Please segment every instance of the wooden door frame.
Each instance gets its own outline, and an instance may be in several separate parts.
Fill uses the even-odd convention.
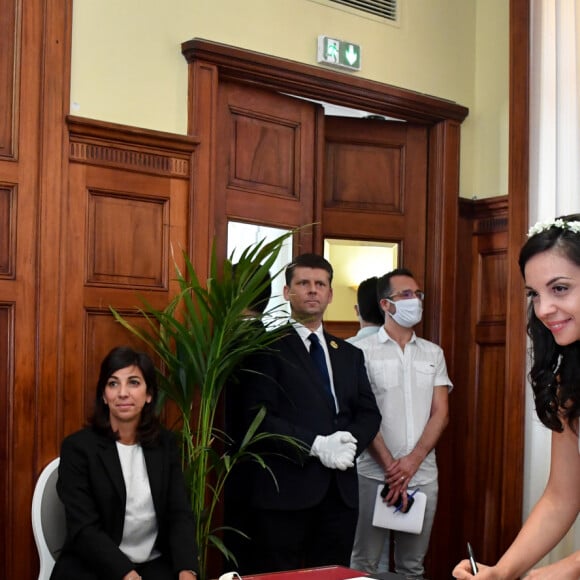
[[[453,350],[453,338],[450,326],[444,323],[449,316],[453,316],[457,219],[458,214],[460,125],[469,112],[467,108],[449,101],[333,71],[201,39],[193,39],[182,44],[182,51],[189,65],[189,133],[200,137],[199,162],[200,171],[194,179],[194,190],[208,192],[196,222],[197,237],[207,239],[213,238],[215,219],[213,177],[215,123],[208,111],[214,110],[219,83],[223,81],[235,82],[278,92],[332,103],[429,126],[427,245],[425,288],[439,308],[431,310],[425,322],[425,335],[442,346],[451,358]],[[435,258],[443,255],[447,258],[444,262]]]
[[[363,110],[412,122],[423,123],[429,127],[427,266],[425,285],[438,309],[433,308],[425,321],[425,335],[444,347],[452,376],[455,362],[464,352],[464,345],[455,346],[452,324],[447,323],[456,317],[457,240],[459,181],[458,165],[461,123],[467,115],[467,109],[456,104],[360,78],[199,39],[193,39],[182,44],[182,51],[189,65],[189,132],[202,138],[199,159],[199,172],[195,177],[194,190],[208,192],[203,197],[197,222],[200,228],[196,236],[203,242],[212,238],[214,218],[212,179],[212,118],[207,112],[215,102],[219,80],[228,80]],[[517,289],[521,283],[516,260],[527,219],[529,116],[529,0],[510,0],[509,156],[508,261],[508,288]],[[510,408],[504,431],[503,486],[498,544],[501,550],[507,548],[521,524],[523,487],[524,388],[522,378],[526,355],[522,332],[526,316],[514,290],[508,303],[506,337],[506,403]],[[460,523],[442,542],[462,542],[465,538],[464,526]],[[460,458],[451,450],[448,460],[457,470]],[[441,575],[450,572],[441,568]]]
[[[424,287],[429,294],[431,305],[424,320],[424,335],[442,346],[446,354],[450,375],[453,376],[456,356],[453,326],[448,321],[454,319],[456,310],[457,230],[458,226],[460,126],[468,113],[467,108],[448,101],[322,68],[307,65],[200,39],[194,39],[182,44],[182,51],[189,65],[189,132],[199,138],[197,173],[193,176],[194,236],[203,244],[215,236],[216,213],[215,168],[217,132],[216,112],[220,82],[231,82],[368,111],[377,114],[425,125],[428,131],[427,221]],[[440,487],[448,492],[440,494],[440,533],[433,535],[431,553],[441,554],[449,542],[459,543],[461,531],[452,521],[453,479],[452,466],[447,458],[457,455],[452,452],[441,453]],[[430,573],[435,577],[443,577],[451,563],[445,558],[432,558]],[[322,247],[321,233],[314,232],[313,249]],[[198,270],[203,271],[204,264],[197,263]],[[194,255],[201,256],[198,246]]]
[[[524,331],[527,318],[523,284],[517,260],[520,249],[525,241],[528,221],[529,167],[529,123],[530,9],[531,0],[510,0],[509,115],[508,208],[508,261],[507,284],[509,291],[506,314],[505,406],[510,411],[505,413],[502,491],[501,505],[502,529],[498,531],[500,548],[505,549],[514,539],[522,524],[523,502],[524,443],[526,371],[527,349]]]

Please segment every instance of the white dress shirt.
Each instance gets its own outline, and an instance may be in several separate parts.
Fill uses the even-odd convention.
[[[395,459],[407,455],[413,450],[421,436],[430,417],[433,394],[433,388],[446,385],[450,391],[453,386],[448,376],[443,351],[438,345],[418,337],[414,334],[403,350],[387,333],[383,326],[378,333],[369,336],[358,341],[356,346],[364,351],[365,361],[370,383],[382,416],[380,431],[387,447]],[[434,448],[426,457],[410,483],[411,487],[436,481],[437,476],[437,468]],[[358,472],[364,476],[383,481],[385,472],[366,450],[358,459]]]

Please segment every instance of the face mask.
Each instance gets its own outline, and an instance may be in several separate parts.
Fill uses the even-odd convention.
[[[395,305],[396,311],[394,314],[388,313],[396,323],[405,328],[411,328],[420,322],[422,318],[422,311],[423,307],[422,302],[419,298],[412,298],[414,299],[400,300],[395,302],[388,300],[390,303]]]

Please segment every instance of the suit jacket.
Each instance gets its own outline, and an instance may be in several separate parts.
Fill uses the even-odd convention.
[[[120,461],[114,441],[88,428],[68,436],[62,443],[57,490],[66,512],[67,540],[53,571],[52,579],[72,577],[79,568],[92,570],[101,576],[113,580],[121,578],[136,566],[119,550],[124,524],[126,491]],[[194,520],[187,495],[177,447],[172,433],[162,429],[158,442],[143,449],[158,526],[157,548],[170,562],[175,572],[182,570],[197,570],[197,557]]]
[[[358,490],[356,466],[343,471],[325,468],[318,458],[309,456],[309,451],[316,436],[332,434],[336,431],[349,431],[357,440],[357,456],[368,446],[378,431],[381,419],[368,379],[362,351],[347,342],[324,332],[332,367],[334,387],[339,409],[337,414],[321,377],[302,340],[293,327],[289,326],[288,332],[275,342],[269,351],[258,355],[250,366],[251,372],[244,373],[243,392],[246,398],[245,407],[249,412],[248,421],[255,416],[256,409],[264,405],[268,412],[259,430],[294,437],[305,443],[306,451],[299,453],[291,446],[270,440],[260,451],[268,453],[265,458],[270,471],[256,467],[252,502],[255,507],[266,509],[299,510],[321,503],[334,477],[344,501],[349,507],[358,507]]]

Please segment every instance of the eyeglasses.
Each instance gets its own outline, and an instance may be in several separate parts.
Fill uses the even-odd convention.
[[[396,297],[401,298],[399,299],[406,300],[416,298],[423,301],[425,297],[425,293],[420,290],[413,291],[413,290],[409,289],[395,292],[386,298],[388,299],[392,299]]]

